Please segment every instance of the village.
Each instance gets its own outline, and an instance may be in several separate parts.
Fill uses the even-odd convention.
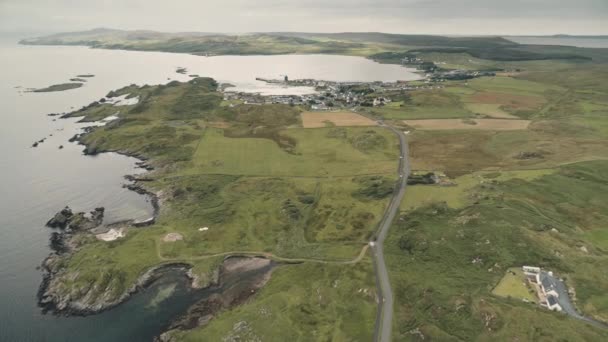
[[[430,82],[413,85],[406,82],[338,82],[308,79],[290,80],[286,77],[284,81],[272,80],[259,78],[255,80],[274,84],[278,84],[288,87],[298,86],[315,88],[315,93],[304,95],[274,95],[264,96],[258,93],[234,92],[227,87],[224,92],[224,101],[240,101],[246,104],[280,104],[300,106],[309,106],[311,110],[318,111],[332,110],[336,108],[375,107],[382,106],[391,102],[388,95],[382,97],[383,93],[394,92],[400,92],[424,89],[439,89],[444,87]]]
[[[299,79],[291,80],[287,75],[283,75],[281,79],[270,79],[257,77],[255,81],[286,87],[306,87],[313,88],[316,92],[305,95],[274,95],[264,96],[258,93],[239,92],[231,90],[231,85],[220,87],[224,92],[224,100],[240,102],[246,104],[281,104],[297,106],[306,106],[315,111],[325,111],[339,108],[374,107],[383,106],[391,102],[390,94],[419,90],[429,90],[445,88],[442,82],[453,80],[466,80],[486,76],[495,76],[495,72],[487,71],[457,70],[442,70],[436,67],[428,69],[418,67],[420,73],[424,75],[423,79],[417,81],[371,82],[341,82],[311,79]],[[412,64],[404,61],[403,64]]]

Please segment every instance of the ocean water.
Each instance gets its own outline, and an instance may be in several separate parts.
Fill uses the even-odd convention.
[[[276,78],[287,75],[291,78],[313,78],[338,81],[385,81],[418,79],[418,75],[409,69],[398,66],[380,64],[358,57],[311,55],[202,57],[179,54],[106,50],[98,50],[80,47],[19,46],[14,39],[0,39],[0,303],[0,341],[149,341],[174,316],[184,311],[200,294],[189,289],[183,276],[174,272],[122,305],[107,312],[87,317],[59,317],[42,314],[36,304],[36,292],[41,280],[41,273],[37,268],[49,252],[48,241],[51,230],[43,225],[56,212],[67,205],[78,211],[88,211],[101,205],[106,208],[106,222],[128,219],[146,219],[152,214],[152,208],[147,198],[122,188],[123,176],[142,171],[135,168],[135,159],[112,153],[90,156],[81,155],[83,147],[67,141],[84,126],[75,119],[62,120],[46,114],[71,111],[102,97],[109,91],[130,84],[159,84],[175,80],[189,80],[188,76],[175,73],[176,67],[186,67],[189,74],[214,77],[219,81],[236,85],[238,90],[275,94],[294,94],[313,91],[302,87],[283,87],[255,81],[255,77]],[[94,74],[83,87],[63,92],[41,93],[23,92],[27,88],[38,88],[65,82],[79,74]],[[32,142],[47,138],[36,148],[31,148]]]

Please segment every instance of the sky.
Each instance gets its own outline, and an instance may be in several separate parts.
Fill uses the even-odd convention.
[[[100,27],[123,29],[140,29],[175,32],[182,31],[215,32],[264,32],[275,31],[323,32],[372,31],[411,34],[484,35],[542,35],[564,33],[569,34],[608,35],[608,0],[170,0],[0,0],[0,32],[55,32],[85,30]]]

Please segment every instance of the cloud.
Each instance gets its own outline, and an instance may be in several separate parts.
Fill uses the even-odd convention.
[[[550,34],[555,33],[608,34],[608,0],[373,0],[144,0],[0,0],[0,31],[32,30],[47,31],[81,30],[99,26],[129,29],[148,29],[166,31],[246,32],[274,31],[376,31],[410,33],[459,34]]]

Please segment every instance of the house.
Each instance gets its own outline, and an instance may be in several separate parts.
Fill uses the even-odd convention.
[[[540,267],[527,266],[523,266],[522,269],[525,274],[539,274],[541,271]]]
[[[550,295],[545,298],[547,298],[546,305],[548,309],[555,311],[562,311],[562,307],[561,306],[558,302],[556,297],[552,295]]]
[[[557,290],[557,286],[556,281],[553,277],[551,272],[547,273],[540,272],[542,273],[537,274],[537,279],[542,291],[545,296],[552,296],[559,297]]]
[[[539,267],[523,266],[522,268],[528,280],[536,287],[540,305],[546,307],[551,310],[558,311],[562,311],[562,307],[559,302],[558,280],[554,277],[552,272],[548,272],[542,271]]]

